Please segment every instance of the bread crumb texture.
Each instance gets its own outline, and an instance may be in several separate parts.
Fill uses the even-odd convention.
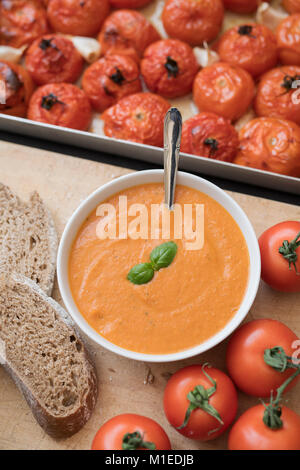
[[[22,201],[6,186],[0,183],[0,268],[6,271],[21,273],[35,282],[49,295],[51,295],[54,281],[57,246],[57,235],[51,215],[36,191],[32,194],[28,203]]]

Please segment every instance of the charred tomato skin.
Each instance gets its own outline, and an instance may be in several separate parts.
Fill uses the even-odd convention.
[[[276,34],[278,47],[279,58],[281,63],[285,65],[300,65],[300,37],[299,33],[300,27],[300,13],[296,14],[293,14],[281,21],[276,30]]]
[[[74,82],[78,79],[83,67],[83,59],[73,44],[69,39],[59,35],[54,34],[44,36],[37,39],[33,42],[27,51],[25,61],[26,67],[34,81],[38,85],[43,85],[49,83],[70,82]]]
[[[48,26],[46,12],[40,0],[27,0],[3,1],[0,2],[0,45],[5,45],[18,48],[25,44],[29,44],[38,37],[48,32]]]
[[[107,109],[102,115],[104,122],[104,131],[107,136],[119,139],[132,141],[145,144],[159,147],[163,147],[163,131],[164,117],[171,105],[163,98],[157,95],[150,93],[138,93],[124,98],[115,105]]]
[[[300,450],[300,416],[286,406],[282,406],[282,412],[281,419],[283,422],[283,426],[281,429],[273,430],[266,426],[263,421],[263,416],[265,409],[263,403],[250,408],[242,414],[234,424],[229,433],[228,446],[228,450]]]
[[[131,9],[141,8],[147,5],[153,1],[154,0],[109,0],[112,7],[121,9],[122,8],[133,8]]]
[[[173,39],[165,39],[152,44],[146,49],[141,64],[141,72],[145,82],[149,90],[162,96],[168,98],[172,98],[185,95],[191,91],[194,79],[199,69],[199,67],[192,49],[189,45],[179,40]]]
[[[187,153],[209,158],[230,162],[232,162],[238,150],[239,142],[238,133],[228,120],[213,113],[204,112],[190,118],[183,123],[181,146],[181,151]]]
[[[282,0],[282,4],[285,9],[291,14],[296,13],[300,13],[300,0]]]
[[[49,22],[54,31],[78,36],[94,36],[99,32],[102,25],[110,10],[109,0],[49,0],[47,10],[47,14]]]
[[[265,118],[257,118],[249,122],[239,133],[240,142],[239,151],[233,163],[241,165],[291,176],[300,177],[300,127],[293,122],[281,119],[273,118]]]
[[[113,54],[118,54],[122,53],[130,55],[138,61],[143,54],[146,48],[152,43],[160,39],[160,35],[154,27],[142,14],[137,11],[125,9],[112,12],[105,21],[98,37],[102,51],[104,55],[108,53]]]
[[[111,106],[124,97],[142,91],[139,68],[135,61],[129,57],[122,55],[108,55],[89,66],[85,71],[82,80],[82,87],[89,98],[91,105],[96,111],[101,112]]]
[[[224,6],[225,8],[234,12],[243,14],[246,13],[253,13],[258,8],[259,4],[259,0],[223,0]],[[269,2],[271,0],[265,0]]]
[[[172,38],[179,39],[188,43],[193,46],[201,45],[204,41],[211,42],[218,34],[222,25],[224,14],[224,8],[221,0],[216,0],[212,2],[211,0],[167,0],[164,7],[162,15],[162,19],[164,27],[168,35]]]
[[[262,75],[257,88],[257,92],[254,104],[255,111],[258,116],[279,118],[293,121],[298,124],[300,124],[300,101],[297,89],[291,87],[291,84],[295,81],[300,79],[300,66],[282,66],[271,70]],[[295,95],[297,99],[292,99]]]
[[[241,67],[255,77],[260,75],[273,67],[277,64],[277,44],[275,35],[270,29],[263,25],[254,23],[246,23],[248,24],[236,26],[230,29],[223,34],[218,43],[218,53],[222,61]]]
[[[197,75],[194,81],[193,91],[194,100],[200,111],[204,111],[213,112],[230,120],[235,121],[245,113],[251,104],[254,97],[254,90],[255,92],[254,82],[250,74],[242,68],[234,66],[224,62],[218,62],[201,70]]]
[[[0,113],[21,117],[25,117],[29,100],[34,90],[34,85],[30,76],[26,69],[20,65],[0,60],[0,79],[4,82],[6,98],[6,104],[0,104]]]
[[[30,100],[28,109],[27,118],[36,121],[81,130],[86,130],[90,124],[91,116],[91,107],[88,99],[84,92],[75,85],[67,83],[54,83],[41,86],[35,91]]]
[[[154,444],[156,450],[170,450],[171,448],[170,440],[162,427],[156,422],[150,418],[135,414],[126,413],[126,414],[117,415],[104,423],[94,437],[92,445],[92,450],[123,450],[122,445],[123,438],[127,434],[137,432],[142,436],[143,440]],[[144,450],[142,447],[135,450]]]

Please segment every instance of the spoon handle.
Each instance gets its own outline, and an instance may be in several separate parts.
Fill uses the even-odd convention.
[[[164,126],[164,177],[165,199],[165,204],[168,206],[169,210],[172,210],[174,198],[179,157],[182,126],[182,118],[181,114],[177,108],[170,108],[165,117]]]

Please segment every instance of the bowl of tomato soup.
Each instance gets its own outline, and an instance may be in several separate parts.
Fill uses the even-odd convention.
[[[149,170],[126,175],[102,186],[84,200],[68,221],[59,244],[57,267],[59,288],[66,307],[76,323],[85,334],[99,345],[122,356],[147,362],[165,362],[179,360],[200,354],[218,344],[235,330],[247,314],[256,296],[260,278],[260,254],[257,239],[252,226],[245,213],[235,201],[220,188],[200,177],[178,171],[174,209],[170,212],[164,206],[163,170]]]

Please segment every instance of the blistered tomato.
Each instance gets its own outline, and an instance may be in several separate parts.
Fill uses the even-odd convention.
[[[26,111],[29,100],[34,88],[33,83],[29,74],[22,66],[1,60],[0,63],[0,80],[5,86],[1,87],[0,94],[1,99],[0,106],[0,113],[23,117],[26,115]]]
[[[46,12],[40,0],[16,0],[12,1],[8,0],[0,2],[0,45],[6,45],[17,48],[25,44],[29,44],[38,37],[48,32]]]
[[[138,60],[142,55],[145,49],[152,43],[160,39],[160,37],[158,33],[151,23],[139,12],[130,10],[118,10],[110,15],[105,21],[100,33],[99,38],[103,54],[110,53],[124,53],[132,56]]]
[[[118,55],[108,55],[89,66],[83,75],[82,84],[83,89],[89,98],[93,108],[99,112],[102,112],[110,106],[111,106],[124,97],[138,92],[142,90],[140,78],[139,68],[135,61],[129,57]]]
[[[33,79],[39,86],[47,83],[70,82],[75,82],[81,73],[83,65],[83,59],[70,40],[62,36],[53,34],[44,36],[36,40],[29,48],[26,53],[26,67]]]
[[[300,12],[300,0],[282,0],[282,4],[287,11],[291,14]]]
[[[47,13],[50,24],[54,31],[79,36],[93,36],[98,33],[105,19],[108,15],[110,10],[109,0],[49,0],[48,4]]]
[[[110,0],[110,3],[113,8],[131,8],[135,9],[136,8],[140,8],[152,2],[152,0]]]
[[[232,162],[237,152],[239,143],[238,134],[234,127],[231,125],[229,120],[215,114],[207,112],[204,112],[190,118],[184,122],[182,131],[181,150],[183,152],[197,155],[205,157],[230,162]]]
[[[224,62],[218,62],[205,68],[199,72],[195,79],[193,89],[194,100],[200,111],[210,111],[234,121],[243,115],[247,110],[251,104],[254,94],[254,83],[252,78],[248,72],[243,69]]]
[[[193,46],[200,45],[205,41],[212,41],[218,34],[222,25],[224,14],[224,8],[222,0],[197,0],[167,0],[162,15],[163,26],[170,37],[179,39],[188,43]]]
[[[224,5],[226,9],[228,9],[237,13],[251,13],[255,11],[258,7],[260,2],[259,0],[223,0]],[[265,1],[269,1],[271,0],[267,0]]]
[[[300,33],[299,35],[300,27],[300,14],[293,14],[281,21],[277,28],[276,32],[278,47],[279,57],[281,64],[292,65],[300,65]]]
[[[102,115],[104,122],[104,131],[107,136],[119,139],[127,140],[160,147],[163,145],[163,135],[164,117],[171,105],[163,98],[157,95],[150,93],[138,93],[124,98],[115,105],[106,110]]]
[[[273,69],[266,73],[262,76],[258,86],[254,105],[257,116],[274,117],[291,120],[300,125],[300,101],[299,90],[297,90],[300,84],[300,66],[285,66]]]
[[[230,29],[223,34],[218,44],[218,53],[221,60],[243,68],[248,71],[251,75],[256,76],[260,75],[276,65],[277,61],[277,44],[275,35],[270,29],[263,25],[254,23],[247,23],[247,24],[236,26]]]
[[[82,130],[87,130],[91,119],[91,107],[88,98],[82,90],[72,84],[66,83],[54,83],[45,85],[37,89],[31,97],[28,109],[27,118],[33,120],[59,126]]]
[[[258,118],[249,122],[240,132],[240,148],[234,163],[286,175],[300,177],[300,127],[291,121],[273,118]]]
[[[189,45],[181,41],[173,39],[167,39],[156,42],[148,47],[145,52],[144,57],[141,63],[141,71],[145,82],[150,91],[161,95],[168,98],[181,96],[189,93],[192,89],[193,82],[199,67],[192,49]]]

